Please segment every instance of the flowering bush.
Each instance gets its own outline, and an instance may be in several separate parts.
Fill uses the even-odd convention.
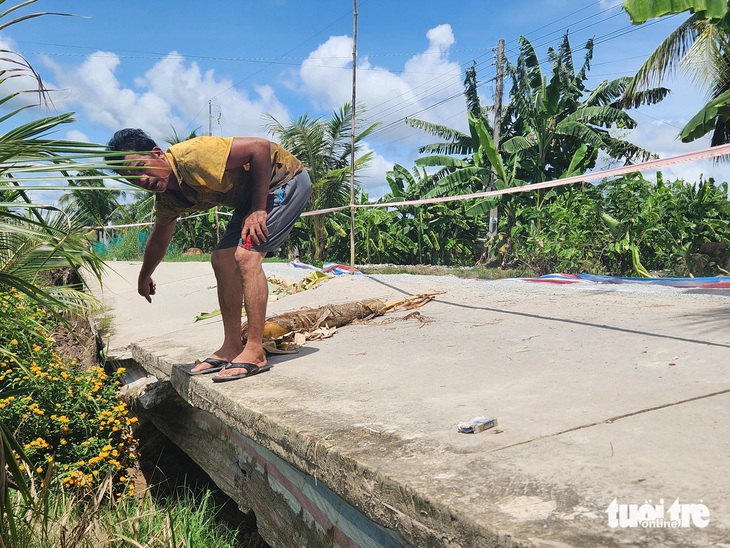
[[[51,333],[55,324],[52,317],[21,293],[12,289],[8,292],[0,292],[0,421],[11,430],[33,464],[31,473],[42,479],[53,462],[57,473],[53,476],[65,488],[91,491],[109,476],[113,477],[116,494],[131,494],[134,488],[123,472],[135,459],[136,444],[130,427],[138,419],[130,416],[127,405],[118,398],[119,377],[124,371],[120,368],[110,377],[98,366],[83,370],[75,360],[65,361],[59,355]],[[31,388],[30,394],[7,395],[18,388]]]

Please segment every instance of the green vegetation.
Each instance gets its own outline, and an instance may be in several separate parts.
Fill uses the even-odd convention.
[[[355,221],[355,259],[358,264],[429,265],[455,267],[487,266],[531,275],[557,271],[572,273],[587,272],[612,275],[719,275],[728,271],[728,198],[723,185],[711,181],[647,181],[637,174],[595,184],[503,195],[497,198],[410,206],[356,209]],[[582,49],[580,63],[566,33],[556,48],[548,48],[549,70],[540,64],[537,52],[529,41],[521,37],[519,56],[506,67],[510,81],[509,102],[503,107],[500,140],[493,142],[492,108],[480,105],[476,69],[467,69],[464,82],[469,132],[465,133],[444,126],[408,118],[407,123],[439,138],[419,150],[423,155],[412,169],[397,165],[386,175],[391,191],[380,199],[381,203],[443,197],[517,186],[576,175],[598,167],[598,162],[629,163],[652,158],[650,153],[617,136],[637,126],[628,109],[661,101],[669,90],[649,87],[652,78],[622,77],[587,87],[594,44],[589,40]],[[309,210],[345,206],[349,203],[350,105],[346,104],[327,119],[301,116],[287,126],[270,117],[268,129],[276,139],[302,159],[312,176],[314,188]],[[307,263],[349,262],[349,212],[345,210],[299,219],[278,260],[296,256]],[[231,212],[221,208],[179,219],[166,261],[208,260]],[[75,186],[68,199],[80,216],[103,225],[123,218],[131,223],[149,222],[152,217],[152,195],[135,192],[136,201],[117,208],[98,186],[98,172],[87,170],[89,189],[82,191]],[[94,246],[103,260],[141,260],[148,229],[116,229],[109,246]],[[690,39],[705,45],[700,26],[681,28],[666,56]],[[375,130],[375,125],[356,131],[356,148]],[[368,204],[370,198],[357,186],[356,204]],[[356,172],[366,166],[372,155],[365,154],[356,161]],[[493,223],[494,238],[489,233],[490,210],[498,211]],[[170,143],[181,140],[174,130]],[[703,253],[714,245],[715,256]],[[203,253],[191,255],[191,247]]]
[[[683,142],[690,142],[712,132],[711,145],[716,146],[730,142],[730,74],[727,69],[730,58],[730,3],[726,0],[681,0],[669,2],[648,0],[628,0],[622,5],[634,24],[641,24],[650,19],[686,12],[691,14],[685,21],[669,34],[639,69],[631,85],[631,91],[642,89],[652,82],[661,82],[663,78],[679,69],[704,89],[710,101],[694,115],[681,131],[679,136]]]
[[[111,476],[111,488],[117,495],[133,489],[123,472],[136,459],[135,444],[130,427],[138,419],[130,416],[126,405],[117,396],[119,369],[110,379],[99,366],[84,370],[75,360],[66,361],[58,354],[53,336],[54,318],[37,306],[24,294],[12,289],[6,293],[0,293],[0,348],[4,349],[0,369],[0,395],[11,394],[0,398],[0,424],[12,425],[15,438],[23,448],[27,462],[23,462],[19,455],[14,455],[21,471],[28,467],[33,482],[53,481],[63,488],[81,492],[90,492]],[[26,394],[17,397],[14,393]]]
[[[504,269],[480,267],[451,267],[424,265],[369,265],[361,267],[360,270],[366,274],[405,274],[422,275],[445,276],[449,275],[466,279],[498,279],[520,277],[526,274],[529,275],[533,274],[524,270],[516,269]]]
[[[702,181],[696,186],[684,181],[664,182],[660,173],[657,182],[647,181],[637,174],[583,189],[574,188],[558,193],[546,193],[544,207],[537,209],[514,200],[516,222],[513,226],[509,239],[498,253],[509,263],[521,264],[541,274],[552,272],[589,273],[615,275],[648,275],[648,271],[674,276],[720,275],[726,268],[727,254],[722,265],[700,258],[700,250],[704,242],[718,242],[730,250],[730,205],[727,182],[716,186],[713,181]]]
[[[200,547],[233,548],[242,546],[238,531],[216,522],[217,511],[209,490],[201,496],[195,496],[188,490],[174,498],[160,502],[154,500],[148,492],[141,498],[129,496],[110,504],[98,502],[104,497],[88,500],[81,500],[73,493],[66,491],[49,492],[44,513],[30,509],[18,527],[16,546],[26,548],[95,548],[99,546],[122,547],[128,546],[145,547],[165,546],[170,547]]]
[[[214,510],[208,494],[201,501],[183,497],[162,505],[134,497],[127,470],[137,456],[129,410],[116,394],[120,371],[109,377],[102,369],[62,358],[52,336],[71,314],[87,315],[99,305],[84,289],[84,276],[100,279],[105,261],[141,259],[148,229],[116,229],[109,246],[92,243],[99,226],[150,222],[153,196],[133,190],[123,205],[104,183],[108,167],[102,160],[104,146],[52,138],[73,121],[73,112],[48,116],[12,127],[15,117],[29,106],[13,107],[17,91],[7,91],[0,102],[9,108],[0,121],[0,546],[234,546],[235,535],[213,524]],[[687,276],[727,274],[730,267],[730,204],[727,184],[708,180],[649,181],[637,173],[597,184],[504,195],[496,199],[356,210],[356,262],[402,265],[364,268],[365,272],[433,273],[485,278],[564,272],[646,276],[654,274]],[[469,134],[414,119],[407,122],[441,140],[420,148],[422,156],[411,170],[397,164],[387,175],[390,191],[383,203],[507,188],[579,174],[596,167],[600,155],[610,162],[636,162],[652,155],[617,136],[637,125],[626,110],[660,101],[668,90],[649,86],[679,62],[697,69],[712,91],[712,99],[681,133],[687,141],[713,130],[713,144],[728,142],[730,109],[727,1],[695,2],[685,0],[667,11],[692,11],[690,19],[669,36],[636,77],[602,82],[589,89],[587,84],[594,43],[586,43],[582,63],[575,65],[567,33],[557,48],[548,49],[550,72],[544,73],[533,45],[521,37],[519,56],[506,70],[512,85],[502,116],[501,139],[494,138],[490,109],[480,105],[476,70],[468,69],[465,80]],[[349,202],[351,106],[346,104],[326,120],[303,115],[286,126],[270,117],[269,132],[304,162],[314,181],[310,210],[346,206]],[[349,262],[349,213],[343,211],[299,219],[281,256],[296,253],[305,263]],[[208,260],[225,225],[224,208],[179,220],[167,260]],[[21,56],[6,51],[0,85],[22,73],[36,78],[41,102],[50,105],[40,78]],[[649,0],[629,0],[627,8],[637,22],[666,13]],[[29,0],[0,13],[3,28],[46,14],[27,14],[8,21],[17,10],[35,3]],[[38,198],[48,191],[66,191],[58,206]],[[378,125],[356,130],[355,148],[359,148]],[[494,239],[488,239],[489,210],[498,208]],[[58,271],[68,272],[73,285],[51,284]],[[372,159],[372,151],[355,159],[356,173]],[[357,204],[370,202],[358,185]],[[690,61],[703,56],[713,62],[701,65]],[[203,254],[187,254],[189,248],[199,248]]]

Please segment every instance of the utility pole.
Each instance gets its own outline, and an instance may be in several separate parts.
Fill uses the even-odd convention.
[[[357,0],[353,0],[353,46],[352,55],[353,59],[352,80],[351,128],[350,181],[350,274],[354,276],[355,270],[355,239],[354,235],[355,223],[355,197],[354,186],[355,152],[356,108],[356,88],[357,44],[357,19],[358,15],[357,8]]]
[[[503,88],[503,64],[505,41],[501,38],[498,43],[496,57],[495,95],[494,102],[494,112],[493,137],[494,145],[498,150],[499,144],[501,127]]]
[[[216,232],[216,236],[217,240],[220,240],[220,227],[219,208],[215,206],[214,211],[214,216]],[[212,100],[209,99],[208,104],[208,136],[212,136]]]
[[[502,111],[503,81],[503,69],[504,51],[505,43],[504,39],[500,39],[497,46],[496,57],[495,94],[494,103],[493,138],[495,149],[499,152],[500,133],[501,129]],[[498,232],[498,208],[491,208],[489,216],[489,226],[488,235],[489,239],[495,238]]]
[[[212,102],[210,99],[208,102],[208,136],[212,136]]]

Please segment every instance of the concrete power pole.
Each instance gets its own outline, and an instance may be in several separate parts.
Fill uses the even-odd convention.
[[[357,0],[353,0],[353,41],[352,56],[353,60],[352,75],[352,94],[351,117],[351,138],[350,169],[350,274],[355,275],[355,238],[354,234],[355,224],[355,198],[354,181],[355,159],[355,141],[356,119],[356,97],[357,55],[357,20],[358,16],[357,5]]]
[[[208,102],[208,136],[212,136],[212,103],[210,99]]]
[[[495,148],[499,151],[499,147],[502,113],[503,79],[503,73],[504,51],[505,43],[504,39],[500,39],[497,46],[496,57],[495,94],[494,103],[493,138]],[[489,218],[489,230],[488,235],[489,239],[493,239],[498,234],[498,208],[491,208]]]

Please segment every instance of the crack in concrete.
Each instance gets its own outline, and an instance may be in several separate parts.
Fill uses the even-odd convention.
[[[515,443],[492,450],[491,452],[496,452],[511,448],[562,435],[568,433],[599,425],[612,423],[622,419],[629,418],[638,415],[675,406],[721,395],[730,394],[730,389],[723,390],[690,398],[674,402],[659,405],[648,408],[619,415],[603,420],[574,427],[550,434],[540,436],[527,440]]]

